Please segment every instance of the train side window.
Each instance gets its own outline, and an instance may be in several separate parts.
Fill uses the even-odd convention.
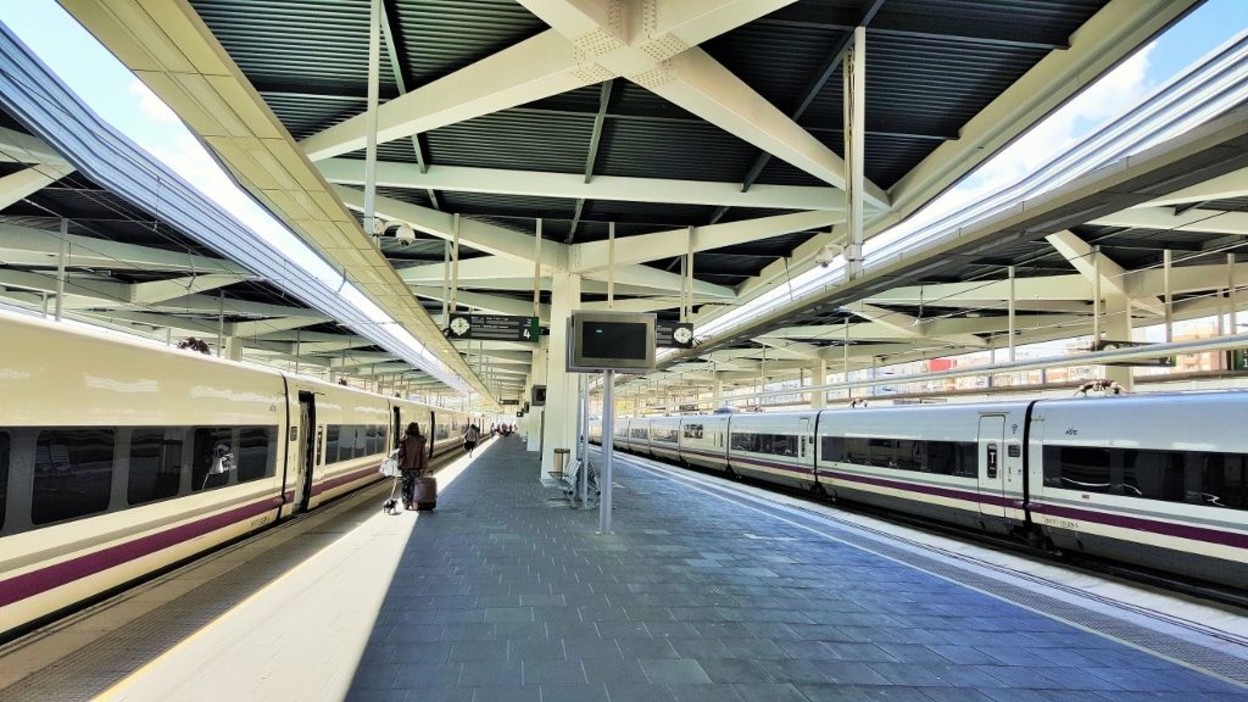
[[[868,442],[868,447],[870,454],[870,459],[868,464],[877,467],[894,468],[897,466],[896,459],[896,441],[891,439],[875,438],[871,438],[867,440]]]
[[[274,429],[270,427],[247,427],[240,430],[238,450],[236,454],[237,482],[241,483],[266,477],[271,474],[269,469],[272,440]]]
[[[851,463],[865,466],[870,465],[870,452],[869,441],[865,438],[851,437],[845,439],[845,460]]]
[[[1206,454],[1202,463],[1202,503],[1214,506],[1248,511],[1248,469],[1245,465],[1244,456],[1236,454]]]
[[[1057,487],[1085,492],[1108,493],[1111,484],[1110,473],[1110,456],[1108,450],[1088,447],[1046,446],[1044,450],[1045,474],[1045,484]],[[1057,471],[1057,483],[1051,483],[1050,471],[1055,467]]]
[[[921,446],[921,442],[916,442],[912,440],[896,440],[896,462],[895,467],[902,470],[917,471],[921,470],[921,461],[919,455],[919,450]]]
[[[957,448],[955,442],[937,441],[923,442],[926,453],[926,460],[922,469],[926,472],[943,475],[955,475],[957,471]]]
[[[683,426],[683,434],[685,438],[702,439],[704,428],[702,424],[687,424]]]
[[[183,437],[180,429],[168,430],[162,427],[136,427],[131,431],[127,492],[128,505],[137,505],[176,496],[181,489]],[[171,432],[175,438],[169,438]]]
[[[827,462],[839,462],[844,460],[844,452],[845,448],[843,438],[837,437],[823,436],[821,442],[820,460]]]
[[[46,429],[39,433],[36,446],[35,469],[31,515],[33,525],[41,525],[106,511],[110,504],[114,460],[115,430],[101,428]]]
[[[1144,498],[1178,502],[1184,501],[1186,493],[1183,455],[1177,452],[1146,450],[1124,450],[1123,455],[1123,476],[1120,494]]]
[[[192,480],[191,489],[196,492],[203,490],[224,487],[229,483],[229,470],[222,472],[212,472],[218,469],[216,458],[216,448],[221,445],[233,453],[233,430],[227,426],[217,428],[195,428],[194,435],[192,465]]]
[[[341,425],[328,425],[326,428],[325,451],[324,461],[326,465],[337,462],[339,451],[339,440],[341,429]]]
[[[11,442],[8,432],[0,432],[0,530],[4,526],[7,498],[7,491],[10,457],[10,450]]]
[[[974,442],[956,442],[959,458],[957,471],[956,475],[960,477],[977,478],[979,473],[978,462],[978,444]]]

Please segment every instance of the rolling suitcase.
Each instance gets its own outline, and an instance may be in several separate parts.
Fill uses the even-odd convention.
[[[414,490],[415,500],[418,511],[429,511],[436,509],[437,497],[437,482],[435,477],[417,478]]]

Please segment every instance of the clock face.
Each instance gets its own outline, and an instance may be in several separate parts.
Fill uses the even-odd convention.
[[[458,336],[462,336],[469,330],[470,326],[468,320],[462,317],[454,317],[450,323],[450,328],[453,333]]]
[[[677,343],[686,344],[690,342],[693,335],[691,330],[686,327],[678,327],[673,332],[673,338]]]

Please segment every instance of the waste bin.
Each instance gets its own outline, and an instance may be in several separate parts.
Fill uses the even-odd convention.
[[[554,450],[554,468],[551,472],[551,476],[556,479],[562,479],[567,464],[570,451],[569,449],[559,448]]]

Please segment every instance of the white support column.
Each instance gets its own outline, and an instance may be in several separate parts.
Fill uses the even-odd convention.
[[[567,324],[572,312],[579,308],[581,295],[580,276],[561,271],[551,271],[552,283],[550,313],[550,330],[547,360],[545,424],[540,477],[554,469],[554,449],[574,449],[577,434],[575,424],[577,400],[577,385],[573,376],[566,371]]]
[[[521,403],[529,393],[530,388],[535,385],[542,385],[547,384],[547,348],[544,343],[540,345],[534,345],[532,356],[532,365],[528,382],[522,390]],[[538,451],[542,441],[541,433],[542,429],[542,416],[544,408],[530,406],[530,410],[525,416],[527,440],[526,450],[533,452]]]
[[[811,372],[812,376],[811,381],[811,386],[821,386],[827,383],[828,363],[826,359],[821,358],[811,367]],[[826,400],[827,392],[824,390],[814,390],[811,395],[811,409],[824,409],[827,405]]]
[[[865,148],[865,76],[866,28],[855,27],[853,44],[846,56],[843,68],[844,78],[844,148],[846,165],[848,244],[845,250],[847,265],[847,278],[852,279],[859,277],[862,270],[864,166]]]
[[[225,357],[234,361],[241,361],[243,352],[243,339],[236,337],[226,337],[225,342]]]
[[[713,373],[714,378],[712,382],[712,410],[718,410],[723,404],[723,380],[719,373]]]
[[[1107,338],[1113,340],[1132,341],[1131,301],[1130,297],[1123,295],[1114,295],[1108,297],[1106,301],[1106,318],[1104,326]],[[1118,383],[1128,392],[1134,391],[1132,366],[1105,366],[1105,377]]]

